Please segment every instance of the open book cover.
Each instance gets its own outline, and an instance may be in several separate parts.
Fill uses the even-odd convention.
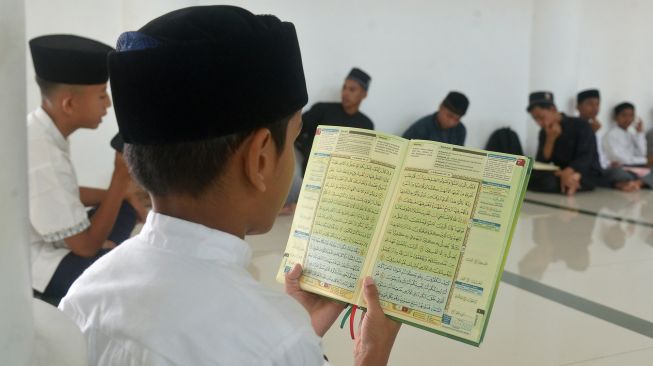
[[[483,338],[505,262],[531,170],[530,158],[422,140],[410,140],[376,131],[332,126],[319,126],[313,143],[287,245],[277,277],[283,283],[285,273],[299,262],[304,268],[301,285],[305,290],[365,308],[361,287],[363,278],[369,275],[373,277],[380,291],[381,304],[386,314],[402,322],[478,346]]]

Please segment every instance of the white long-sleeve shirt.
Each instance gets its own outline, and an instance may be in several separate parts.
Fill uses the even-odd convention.
[[[603,148],[607,159],[613,162],[617,162],[624,165],[639,165],[647,163],[647,149],[645,136],[643,132],[632,133],[617,126],[613,126],[604,137]]]
[[[250,246],[238,237],[191,222],[151,212],[140,234],[124,242],[87,269],[73,285],[58,307],[74,320],[86,337],[90,364],[96,366],[131,365],[147,366],[226,365],[322,365],[324,361],[319,337],[315,334],[308,315],[298,302],[287,295],[267,288],[252,277],[247,270],[251,256]]]

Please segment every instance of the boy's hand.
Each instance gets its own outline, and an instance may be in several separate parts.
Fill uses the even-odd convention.
[[[120,181],[122,183],[130,183],[131,179],[128,168],[123,158],[121,153],[117,152],[116,151],[114,159],[114,164],[113,179]]]
[[[571,167],[567,167],[561,171],[555,173],[560,179],[561,193],[566,193],[567,195],[571,195],[575,194],[580,187],[581,175],[575,171]]]
[[[635,125],[635,129],[637,133],[642,133],[643,131],[643,122],[641,118],[638,118],[638,119]]]
[[[546,127],[545,130],[546,138],[552,141],[555,141],[561,134],[561,128],[560,124],[556,123],[552,123]]]
[[[371,277],[366,277],[363,284],[363,293],[367,306],[367,310],[361,322],[360,329],[360,335],[356,340],[354,351],[355,365],[359,366],[370,365],[386,365],[393,345],[400,328],[401,323],[392,320],[385,315],[380,305],[378,289]]]
[[[597,119],[594,118],[589,120],[590,126],[595,134],[602,126],[602,125],[598,119]]]
[[[296,300],[306,309],[310,316],[313,328],[318,336],[323,337],[345,307],[342,303],[337,302],[318,295],[307,292],[300,288],[299,279],[302,272],[302,266],[297,263],[292,270],[285,274],[285,292]]]

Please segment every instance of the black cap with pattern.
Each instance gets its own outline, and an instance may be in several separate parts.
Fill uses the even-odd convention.
[[[547,91],[538,91],[530,93],[529,98],[529,103],[527,109],[528,113],[530,110],[537,105],[546,106],[551,106],[555,105],[553,92]]]

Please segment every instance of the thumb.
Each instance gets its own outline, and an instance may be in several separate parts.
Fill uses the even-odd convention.
[[[303,269],[301,264],[297,263],[290,271],[285,274],[285,292],[290,293],[294,292],[300,289],[299,280],[301,276]]]
[[[379,294],[378,289],[372,277],[368,276],[364,279],[363,288],[363,292],[364,298],[367,304],[367,311],[369,312],[368,316],[376,313],[383,313],[380,303],[379,298]]]

